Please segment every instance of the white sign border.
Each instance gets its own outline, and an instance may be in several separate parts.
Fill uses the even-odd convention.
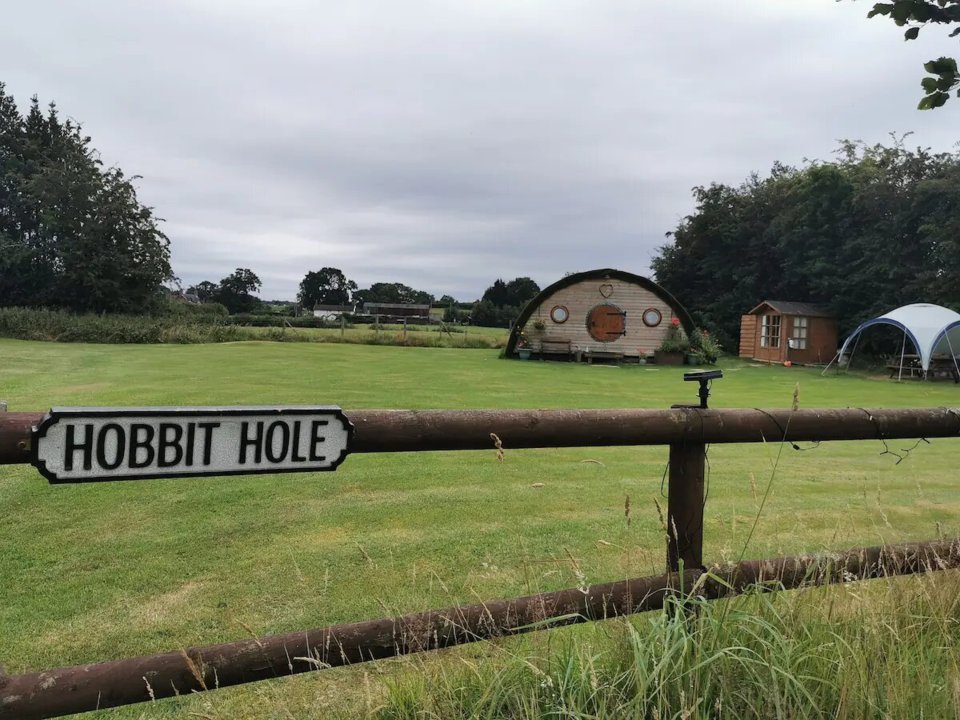
[[[332,405],[302,406],[292,406],[132,407],[53,407],[31,431],[30,462],[50,484],[75,484],[116,481],[196,477],[214,477],[290,473],[325,472],[336,470],[351,451],[354,432],[354,427],[340,406]],[[86,417],[108,418],[117,417],[167,418],[172,417],[267,415],[282,417],[312,415],[325,414],[340,420],[347,434],[347,441],[343,450],[337,458],[322,467],[245,470],[236,471],[204,472],[200,471],[127,475],[112,475],[108,477],[74,478],[61,478],[47,468],[46,461],[39,458],[39,446],[48,429],[61,420],[69,418]]]

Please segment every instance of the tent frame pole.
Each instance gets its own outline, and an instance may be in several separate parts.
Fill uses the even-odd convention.
[[[856,340],[852,349],[849,356],[848,362],[846,367],[848,372],[852,365],[852,361],[854,356],[860,340],[862,336],[862,330],[857,336]]]
[[[905,345],[907,337],[906,329],[904,330],[903,337],[899,367],[898,378],[898,382],[902,382],[902,378],[903,362],[905,354]]]
[[[948,348],[950,349],[952,359],[954,363],[956,372],[955,381],[960,383],[960,367],[957,362],[957,358],[952,346],[949,336],[949,328],[944,334],[948,344]]]
[[[840,351],[838,351],[833,357],[826,367],[825,367],[821,373],[822,377],[827,371],[840,356]],[[839,365],[838,368],[839,370]]]

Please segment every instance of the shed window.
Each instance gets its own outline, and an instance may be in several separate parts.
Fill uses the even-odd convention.
[[[789,345],[791,348],[803,350],[807,348],[808,328],[808,317],[795,317],[793,320],[793,327]]]
[[[781,315],[763,315],[761,326],[761,347],[768,348],[780,348]]]

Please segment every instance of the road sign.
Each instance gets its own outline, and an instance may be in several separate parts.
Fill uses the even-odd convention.
[[[70,483],[94,481],[334,470],[348,454],[353,427],[338,406],[251,407],[69,408],[53,408],[32,433],[31,463],[52,483]]]

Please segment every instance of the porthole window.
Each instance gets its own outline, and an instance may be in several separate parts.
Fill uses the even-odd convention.
[[[649,327],[657,327],[662,321],[662,314],[657,308],[648,308],[643,313],[642,318],[645,325]]]
[[[560,324],[566,322],[569,317],[569,312],[566,306],[558,305],[552,308],[550,312],[550,316],[553,322]]]

